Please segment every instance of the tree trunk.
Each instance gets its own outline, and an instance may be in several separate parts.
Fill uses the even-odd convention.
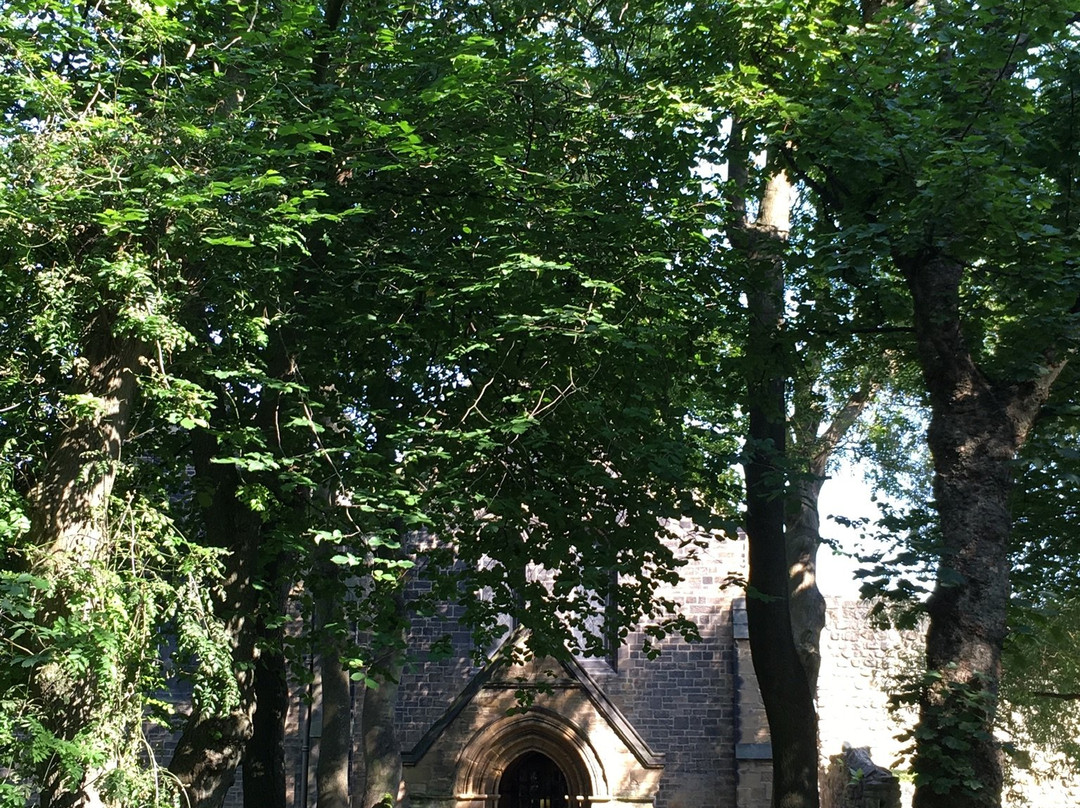
[[[88,398],[91,413],[73,413],[67,426],[56,436],[40,480],[29,494],[31,525],[30,544],[43,550],[29,561],[34,572],[55,582],[56,591],[35,617],[44,626],[51,626],[71,615],[67,596],[70,573],[86,569],[91,562],[103,559],[109,552],[108,507],[130,421],[137,378],[145,357],[145,347],[140,342],[112,334],[112,318],[103,312],[93,322],[71,394]],[[58,663],[47,663],[33,670],[29,688],[49,730],[62,740],[71,741],[93,721],[106,719],[102,714],[110,690],[122,690],[124,683],[75,679]],[[79,784],[73,788],[64,781],[64,771],[50,759],[43,764],[40,804],[43,808],[89,808],[103,804],[95,783],[108,766],[87,765]]]
[[[404,659],[404,652],[402,648],[395,647],[386,651],[376,662],[372,669],[379,686],[366,688],[363,701],[362,722],[365,776],[364,794],[360,808],[370,808],[383,805],[393,806],[397,803],[402,776],[401,749],[394,730],[395,724],[394,711]]]
[[[239,695],[238,702],[220,713],[204,711],[195,706],[185,726],[169,766],[185,793],[190,808],[219,808],[235,779],[236,769],[253,734],[256,703],[254,667],[258,661],[258,625],[259,591],[254,585],[257,581],[261,527],[259,517],[235,497],[239,478],[234,466],[211,463],[216,449],[216,441],[207,434],[194,435],[196,480],[214,492],[205,516],[207,539],[211,544],[228,550],[224,558],[225,576],[216,605],[217,616],[223,621],[231,648],[232,667]]]
[[[320,688],[319,700],[322,710],[322,728],[317,749],[316,782],[316,800],[318,808],[350,808],[352,790],[350,781],[352,750],[353,696],[349,672],[343,664],[343,650],[353,644],[350,633],[351,620],[344,605],[349,597],[348,587],[343,580],[343,568],[331,561],[334,553],[342,551],[341,547],[325,544],[317,548],[316,573],[308,581],[314,592],[314,642],[319,664]]]
[[[1000,752],[993,734],[1009,593],[1008,543],[1011,526],[1009,499],[1012,486],[1012,465],[1063,364],[1049,362],[1039,379],[1018,383],[991,382],[976,364],[964,340],[958,301],[964,266],[932,249],[920,255],[895,257],[911,292],[919,357],[930,396],[931,418],[928,440],[934,463],[934,489],[942,542],[936,586],[927,606],[929,617],[926,652],[927,679],[920,692],[920,714],[915,763],[917,778],[914,808],[990,808],[1001,804],[1002,776]]]
[[[792,482],[789,490],[785,542],[788,576],[789,609],[794,642],[812,697],[816,695],[821,660],[820,647],[820,636],[826,622],[826,602],[817,584],[816,571],[816,559],[821,540],[818,504],[824,477],[812,476]]]
[[[260,596],[265,588],[282,586],[276,569],[281,548],[265,546],[270,530],[261,517],[236,496],[242,478],[234,465],[214,462],[218,449],[217,440],[205,432],[192,435],[196,483],[213,492],[211,502],[204,515],[206,538],[211,545],[225,549],[225,576],[216,610],[230,640],[232,664],[239,695],[237,703],[224,712],[211,713],[193,709],[169,767],[182,786],[192,808],[216,808],[221,805],[256,730],[256,720],[264,734],[255,742],[259,755],[253,768],[257,787],[270,789],[269,800],[259,805],[282,804],[285,798],[284,765],[278,759],[288,687],[281,679],[283,661],[261,660],[260,635],[267,611],[271,606],[280,614],[284,592],[271,605]],[[268,446],[283,452],[279,427],[283,392],[269,389],[259,399],[254,420]],[[275,334],[268,349],[267,375],[288,383],[296,377],[297,367],[280,334]],[[265,714],[256,718],[259,692],[263,688],[267,701]],[[265,476],[266,487],[281,493],[276,477]],[[260,685],[256,677],[260,668],[268,674]]]
[[[804,384],[800,396],[800,381],[796,379],[795,410],[792,420],[792,454],[798,457],[802,474],[789,484],[786,540],[791,620],[797,651],[806,673],[812,696],[816,694],[821,659],[820,636],[826,622],[826,603],[817,585],[816,558],[821,544],[819,502],[829,459],[875,395],[878,388],[873,372],[867,370],[858,389],[851,394],[820,436],[822,419],[814,406],[806,406],[806,399],[812,397],[811,382]],[[820,368],[816,368],[814,378],[820,377]]]
[[[817,717],[808,678],[797,651],[791,622],[785,525],[786,363],[781,327],[784,297],[782,245],[788,231],[789,183],[781,172],[771,178],[761,202],[758,220],[745,228],[748,274],[746,290],[750,320],[746,354],[749,430],[745,462],[749,572],[747,612],[751,654],[767,716],[773,753],[773,805],[777,808],[818,808]]]
[[[321,655],[322,708],[323,712],[322,733],[319,742],[316,780],[318,808],[350,808],[350,759],[352,748],[352,696],[349,672],[343,667],[339,650],[329,644]]]
[[[747,615],[752,659],[765,706],[773,752],[773,805],[779,808],[814,808],[818,805],[817,788],[817,720],[808,680],[795,646],[788,602],[788,573],[785,554],[784,521],[784,497],[776,490],[782,471],[777,465],[774,453],[783,448],[783,430],[756,405],[750,411],[750,438],[756,445],[745,465],[747,492],[747,529],[749,548],[749,590],[747,596]]]
[[[236,770],[242,759],[244,747],[251,736],[254,707],[254,698],[246,697],[238,707],[222,715],[212,715],[193,713],[185,727],[169,767],[184,791],[184,805],[193,808],[220,808],[229,790],[235,782]]]
[[[72,395],[92,397],[93,413],[83,416],[76,414],[56,440],[41,478],[30,495],[31,535],[35,546],[48,548],[42,563],[54,570],[66,564],[80,565],[100,557],[106,548],[108,537],[107,508],[121,455],[122,445],[127,436],[137,376],[145,356],[145,346],[135,340],[113,336],[111,319],[102,313],[93,323],[91,336],[83,354],[85,363],[71,391]]]
[[[267,629],[262,619],[259,630],[261,648],[254,670],[256,706],[253,717],[252,734],[243,754],[244,808],[286,808],[285,729],[289,696],[286,661],[282,647],[283,633],[281,629]],[[284,594],[279,594],[279,607],[284,604]]]

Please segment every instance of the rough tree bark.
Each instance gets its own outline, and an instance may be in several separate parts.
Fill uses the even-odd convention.
[[[113,334],[113,317],[103,311],[92,321],[87,341],[76,365],[76,375],[70,393],[91,398],[94,409],[91,415],[75,415],[54,440],[42,476],[29,494],[32,545],[41,551],[30,560],[32,570],[58,583],[57,591],[35,618],[47,626],[70,615],[63,583],[70,573],[106,556],[109,551],[108,507],[128,429],[138,377],[147,357],[146,346],[135,340]],[[109,683],[73,679],[59,664],[48,663],[32,671],[30,690],[47,718],[49,730],[64,740],[72,740],[102,709],[103,692]],[[95,782],[105,769],[90,765],[74,790],[64,780],[63,772],[45,760],[40,798],[41,808],[86,808],[103,804]]]
[[[322,558],[317,565],[319,576],[311,582],[316,588],[315,616],[317,649],[321,683],[322,729],[318,745],[318,760],[316,768],[317,808],[351,808],[350,767],[354,705],[349,672],[342,663],[342,647],[346,641],[342,628],[348,620],[342,606],[345,595],[345,587],[341,580],[343,570],[329,559],[336,548],[326,545],[320,548]]]
[[[395,732],[395,705],[405,657],[405,600],[401,591],[393,591],[385,601],[369,590],[376,628],[371,633],[376,655],[365,668],[369,682],[354,701],[349,672],[343,667],[341,651],[348,641],[331,631],[320,630],[321,699],[323,711],[323,723],[316,774],[319,808],[367,808],[396,803],[402,777],[401,748]],[[328,560],[323,560],[321,579],[326,590],[317,601],[318,625],[344,625],[348,619],[342,604],[343,587],[337,579],[342,570]],[[353,748],[353,717],[358,704],[360,713],[362,782],[350,788],[350,759]]]
[[[362,724],[365,774],[362,808],[396,804],[402,777],[401,748],[395,732],[394,708],[405,657],[403,647],[392,647],[383,653],[372,667],[378,686],[366,688],[363,699]]]
[[[820,647],[820,635],[826,623],[826,602],[817,584],[817,553],[821,543],[818,504],[824,477],[813,477],[807,472],[807,477],[793,481],[789,488],[785,536],[786,554],[788,569],[789,608],[792,631],[796,649],[812,695],[816,695],[821,660]]]
[[[996,709],[1009,591],[1008,545],[1011,525],[1010,502],[1013,463],[1065,362],[1049,354],[1038,376],[1029,380],[991,380],[977,364],[963,336],[959,291],[965,267],[934,247],[919,253],[893,256],[911,294],[919,360],[930,396],[931,418],[927,441],[933,458],[935,503],[941,530],[942,545],[936,587],[927,605],[929,620],[925,666],[931,677],[920,692],[920,733],[917,739],[915,769],[920,778],[914,797],[914,808],[995,808],[1001,803],[1002,777],[1000,751],[991,733]]]
[[[76,362],[77,376],[70,391],[73,395],[93,397],[96,412],[86,417],[75,416],[56,439],[41,477],[31,493],[31,535],[36,546],[49,549],[40,563],[54,567],[83,564],[101,557],[108,542],[107,506],[115,480],[123,443],[127,436],[137,377],[147,358],[146,345],[129,338],[115,336],[112,332],[112,318],[103,312],[94,320],[81,360]]]
[[[343,667],[339,650],[329,645],[320,655],[321,681],[322,731],[319,743],[316,773],[317,808],[350,808],[350,755],[352,748],[352,726],[353,712],[352,693],[349,672]]]
[[[289,696],[286,659],[283,648],[284,634],[282,627],[268,627],[265,615],[261,615],[257,629],[259,649],[254,671],[255,709],[252,726],[252,735],[245,748],[243,758],[244,808],[286,808],[285,729]],[[287,593],[279,581],[277,588],[275,602],[270,608],[272,614],[279,614],[283,611]],[[280,577],[276,562],[267,576],[272,582]]]

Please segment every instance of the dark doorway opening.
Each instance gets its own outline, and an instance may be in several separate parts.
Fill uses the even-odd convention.
[[[569,790],[565,775],[555,762],[541,752],[532,751],[521,755],[508,766],[499,781],[499,808],[569,808],[568,802]]]

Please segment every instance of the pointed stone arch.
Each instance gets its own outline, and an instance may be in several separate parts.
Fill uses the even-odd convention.
[[[558,766],[574,799],[573,808],[603,803],[606,808],[646,808],[654,803],[664,765],[664,755],[655,753],[578,662],[539,658],[516,666],[493,663],[477,674],[411,750],[402,754],[405,790],[410,808],[498,808],[500,779],[513,762],[529,752],[542,753]],[[533,705],[523,711],[517,695],[527,688],[535,688]]]
[[[608,794],[610,790],[600,759],[585,733],[578,727],[554,711],[534,707],[524,714],[510,716],[489,724],[476,733],[462,751],[458,761],[454,791],[462,800],[482,797],[493,800],[498,794],[501,776],[515,760],[530,752],[540,752],[552,760],[564,774],[571,796],[577,798],[577,805],[586,805],[591,797]]]

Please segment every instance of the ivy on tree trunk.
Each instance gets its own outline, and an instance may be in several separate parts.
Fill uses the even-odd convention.
[[[1002,786],[1001,750],[993,734],[1009,597],[1010,502],[1014,462],[1064,363],[1050,359],[1034,380],[991,380],[974,360],[964,335],[958,300],[965,269],[961,263],[932,248],[917,254],[895,256],[910,291],[919,357],[930,398],[931,420],[927,438],[934,465],[934,492],[942,539],[936,587],[927,605],[926,677],[919,692],[920,729],[916,736],[916,808],[989,808],[1000,805]]]
[[[236,770],[253,735],[256,704],[255,669],[258,652],[259,566],[259,549],[262,537],[262,525],[258,517],[237,497],[238,475],[234,466],[212,462],[218,453],[218,443],[212,436],[202,433],[194,436],[196,484],[213,493],[205,510],[206,539],[209,543],[224,550],[223,581],[214,603],[215,612],[224,629],[231,663],[228,669],[210,673],[226,681],[222,703],[195,704],[186,722],[169,765],[192,808],[219,808],[235,779]]]
[[[64,429],[57,434],[40,479],[30,495],[31,539],[38,548],[31,557],[31,571],[55,581],[55,589],[34,617],[46,634],[63,622],[81,620],[70,608],[84,596],[73,589],[84,585],[79,576],[90,573],[91,565],[108,560],[114,539],[109,520],[110,500],[129,426],[136,385],[147,347],[134,339],[115,334],[116,318],[104,309],[95,315],[81,353],[81,362],[69,395],[75,406]],[[57,658],[32,668],[29,691],[41,706],[46,728],[61,741],[70,743],[91,724],[99,722],[106,704],[126,687],[119,670],[113,676],[77,674]],[[113,761],[87,765],[75,783],[51,754],[42,762],[40,803],[45,808],[87,808],[101,804],[99,780]]]

